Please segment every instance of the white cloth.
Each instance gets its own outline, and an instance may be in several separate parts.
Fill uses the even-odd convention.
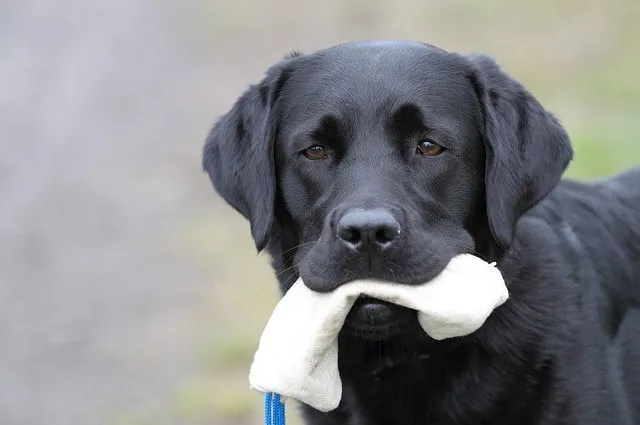
[[[250,370],[249,382],[253,389],[263,392],[275,392],[284,397],[290,397],[325,412],[337,408],[342,395],[342,384],[338,369],[338,349],[337,336],[351,307],[361,294],[416,310],[420,326],[432,337],[438,340],[470,334],[479,328],[495,308],[507,301],[508,293],[500,272],[494,266],[470,254],[455,256],[443,271],[430,282],[416,286],[369,280],[360,280],[347,283],[328,293],[313,292],[299,279],[278,303],[264,330]]]

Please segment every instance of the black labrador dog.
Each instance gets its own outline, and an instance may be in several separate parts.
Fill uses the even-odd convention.
[[[299,276],[315,291],[329,291],[350,280],[370,277],[414,285],[427,281],[439,273],[454,255],[468,252],[497,263],[507,283],[511,299],[492,314],[481,329],[466,337],[435,342],[421,331],[411,310],[362,297],[350,314],[339,338],[339,364],[345,390],[337,410],[325,414],[303,405],[306,423],[320,425],[497,424],[640,425],[640,168],[593,184],[559,180],[573,155],[567,134],[559,122],[523,87],[486,56],[453,54],[427,44],[399,41],[350,42],[311,54],[294,53],[269,69],[261,82],[250,87],[214,126],[204,145],[203,164],[220,196],[249,220],[258,251],[267,248],[284,293]]]

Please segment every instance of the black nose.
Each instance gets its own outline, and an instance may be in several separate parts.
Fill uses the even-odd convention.
[[[401,232],[400,225],[389,210],[379,208],[374,209],[351,209],[345,212],[343,216],[338,221],[336,230],[338,238],[349,248],[356,251],[367,252],[374,252],[388,248],[397,239]]]

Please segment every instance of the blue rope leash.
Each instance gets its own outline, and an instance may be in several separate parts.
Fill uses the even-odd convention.
[[[281,399],[279,394],[270,392],[265,394],[265,425],[285,425],[285,406]]]

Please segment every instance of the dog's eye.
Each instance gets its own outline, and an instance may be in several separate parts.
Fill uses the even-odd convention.
[[[313,145],[303,151],[302,152],[305,157],[310,160],[318,160],[327,158],[327,154],[326,150],[323,146],[317,145]]]
[[[418,144],[416,151],[418,154],[426,156],[435,156],[440,154],[446,149],[429,139],[423,138]]]

